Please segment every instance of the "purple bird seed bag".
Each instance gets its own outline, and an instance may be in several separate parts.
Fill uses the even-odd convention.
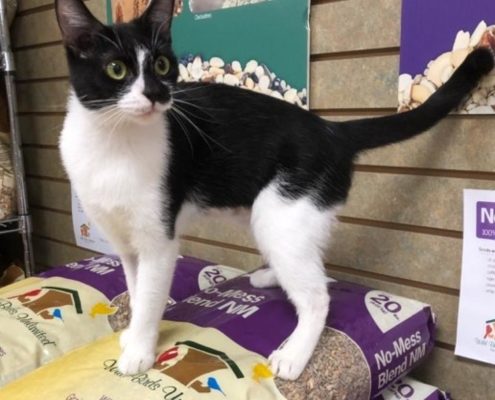
[[[375,397],[396,380],[402,377],[419,364],[432,349],[434,342],[434,319],[429,305],[348,282],[332,282],[328,285],[332,300],[325,333],[306,370],[297,382],[287,382],[278,380],[279,388],[288,399],[369,399]],[[216,329],[246,349],[267,357],[283,343],[295,328],[297,321],[295,311],[281,289],[256,289],[250,285],[248,276],[242,276],[215,287],[208,288],[169,308],[165,315],[166,320],[188,322],[201,327]]]

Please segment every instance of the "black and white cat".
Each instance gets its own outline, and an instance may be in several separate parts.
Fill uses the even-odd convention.
[[[346,200],[351,183],[354,159],[359,152],[408,139],[430,128],[458,104],[494,66],[493,53],[486,49],[476,49],[458,69],[450,80],[418,109],[397,115],[346,122],[328,122],[309,112],[274,98],[242,89],[219,84],[177,84],[178,67],[171,45],[170,29],[174,0],[153,0],[143,15],[129,23],[106,27],[94,18],[81,0],[57,0],[56,11],[66,49],[72,89],[60,142],[63,163],[86,212],[104,232],[122,259],[131,298],[132,320],[121,338],[122,352],[118,365],[121,373],[132,374],[147,370],[154,363],[158,324],[166,304],[179,246],[178,236],[191,214],[217,210],[235,213],[240,210],[251,210],[251,227],[260,250],[270,268],[251,275],[251,283],[257,287],[282,286],[297,310],[298,324],[288,341],[270,356],[271,367],[279,377],[297,379],[307,363],[322,331],[329,307],[322,251],[328,242],[337,211]]]

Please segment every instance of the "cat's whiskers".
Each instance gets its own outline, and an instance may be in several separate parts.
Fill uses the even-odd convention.
[[[61,123],[53,125],[50,129],[49,127],[48,132],[52,133],[56,132],[59,133],[63,127],[65,125],[62,123]]]
[[[96,111],[97,115],[97,116],[100,120],[101,118],[106,116],[110,113],[111,113],[119,108],[115,105],[111,105],[102,108]]]
[[[188,142],[191,150],[191,154],[194,155],[194,152],[193,145],[189,136],[189,133],[187,129],[181,120],[178,114],[176,114],[176,110],[173,107],[169,110],[171,111],[170,115],[175,119],[180,126],[185,135]]]
[[[109,102],[113,102],[118,101],[118,98],[111,98],[99,99],[87,100],[83,100],[88,96],[86,95],[85,95],[80,99],[88,103],[96,103]]]
[[[151,47],[153,51],[158,43],[159,35],[159,34],[167,22],[167,24],[170,22],[165,19],[163,22],[152,30],[152,45]]]
[[[174,89],[174,92],[173,90],[172,94],[183,93],[187,93],[201,89],[204,89],[204,86],[197,86],[193,87],[185,89]]]
[[[121,50],[124,50],[124,46],[123,45],[117,29],[116,30],[114,25],[113,27],[113,31],[117,40],[119,46]]]
[[[126,125],[127,121],[125,113],[119,110],[119,111],[117,114],[116,120],[109,134],[109,140],[114,135],[114,131],[115,133],[117,128],[118,127]]]
[[[213,115],[209,113],[204,110],[217,110],[219,109],[207,107],[198,105],[182,99],[174,98],[173,97],[173,101],[183,104],[188,105],[197,109],[201,111],[210,116],[212,116]]]
[[[116,110],[112,110],[114,111],[108,113],[97,121],[97,122],[101,128],[102,127],[109,125],[115,117],[116,118],[119,114],[120,113]]]
[[[109,107],[103,112],[98,114],[96,122],[102,127],[108,125],[114,118],[119,116],[121,114],[125,114],[115,105]]]
[[[124,126],[127,121],[126,118],[126,114],[119,109],[117,108],[111,111],[114,111],[107,117],[103,123],[100,122],[100,126],[107,128],[105,137],[104,135],[105,146],[110,147],[114,146],[116,142],[113,139],[118,127]]]
[[[117,99],[102,99],[100,100],[91,100],[83,101],[82,103],[87,106],[97,106],[101,107],[101,109],[115,105],[114,103],[115,103],[119,100]]]
[[[98,32],[95,32],[96,35],[107,41],[118,49],[121,50],[123,49],[114,41],[110,38]]]
[[[204,107],[198,106],[192,103],[188,102],[178,99],[173,99],[173,101],[183,105],[193,107],[197,109],[203,113],[204,114],[210,117],[210,118],[203,117],[199,115],[198,114],[198,113],[194,114],[194,118],[200,119],[204,121],[214,123],[218,123],[218,120],[210,113],[206,111],[205,112],[206,107]],[[188,110],[183,108],[182,107],[182,111],[186,112]],[[190,114],[192,115],[191,111]]]
[[[171,96],[172,94],[173,101],[175,101],[182,104],[185,104],[198,109],[204,113],[213,116],[208,112],[205,110],[221,111],[226,111],[226,109],[224,108],[202,106],[195,104],[175,95],[179,94],[187,93],[201,88],[190,88],[192,89],[179,90],[175,90],[171,91]],[[207,96],[201,97],[194,96],[195,99],[208,98]]]
[[[208,140],[215,144],[224,150],[228,152],[232,152],[231,151],[210,136],[200,128],[187,116],[186,112],[187,111],[183,109],[177,104],[173,104],[172,107],[173,108],[181,115],[197,130],[199,134],[211,150],[212,150],[210,145],[209,144]]]
[[[205,142],[208,146],[211,152],[212,150],[210,144],[203,135],[202,130],[188,118],[185,114],[179,107],[177,104],[173,104],[171,110],[173,110],[174,111],[188,123],[192,125],[192,127],[196,129],[200,136]]]
[[[187,125],[190,124],[195,129],[195,125],[191,123],[190,119],[179,109],[178,110],[177,105],[172,105],[171,109],[170,110],[176,114],[182,122],[181,126],[183,126],[185,131],[189,133],[189,129],[187,129]],[[205,140],[200,131],[196,128],[197,129],[200,136],[206,143],[210,149],[211,151],[210,143]]]

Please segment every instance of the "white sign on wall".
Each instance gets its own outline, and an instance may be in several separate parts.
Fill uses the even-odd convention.
[[[116,253],[112,249],[108,241],[94,224],[89,219],[84,212],[80,202],[74,190],[71,190],[72,206],[72,213],[73,227],[76,243],[80,247],[81,247],[105,254],[112,254]]]
[[[465,189],[464,194],[464,229],[461,286],[456,345],[455,354],[488,363],[495,364],[495,191]]]

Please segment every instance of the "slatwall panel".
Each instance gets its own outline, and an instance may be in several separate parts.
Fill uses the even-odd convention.
[[[459,291],[462,233],[462,188],[492,189],[495,185],[494,119],[486,116],[451,116],[428,133],[407,143],[373,151],[361,156],[357,165],[354,184],[347,206],[343,210],[325,259],[329,273],[336,277],[366,284],[431,303],[439,317],[439,329],[436,349],[430,359],[416,374],[425,380],[451,390],[456,399],[489,399],[495,392],[494,367],[455,358],[453,352]],[[19,113],[26,163],[29,196],[33,213],[36,255],[40,266],[52,265],[86,257],[93,254],[75,245],[72,233],[70,210],[70,188],[57,151],[58,134],[62,125],[68,86],[66,65],[51,0],[20,0],[20,11],[15,24],[13,38],[18,69]],[[311,109],[324,118],[339,120],[379,115],[395,111],[397,86],[400,26],[400,0],[315,0],[312,7],[311,86]],[[260,264],[261,260],[252,239],[243,228],[223,222],[199,220],[182,240],[182,253],[250,269]],[[104,0],[88,0],[87,4],[100,17],[104,15]]]
[[[23,143],[27,180],[28,195],[33,216],[34,232],[33,239],[38,269],[91,256],[93,252],[78,248],[74,242],[70,217],[70,188],[66,175],[62,169],[57,147],[59,133],[63,123],[68,86],[68,73],[60,35],[56,22],[53,6],[53,0],[21,0],[12,33],[12,42],[15,53],[17,72],[17,83],[19,110],[19,120]],[[105,14],[105,2],[101,0],[88,0],[87,4],[96,15],[102,18]]]

